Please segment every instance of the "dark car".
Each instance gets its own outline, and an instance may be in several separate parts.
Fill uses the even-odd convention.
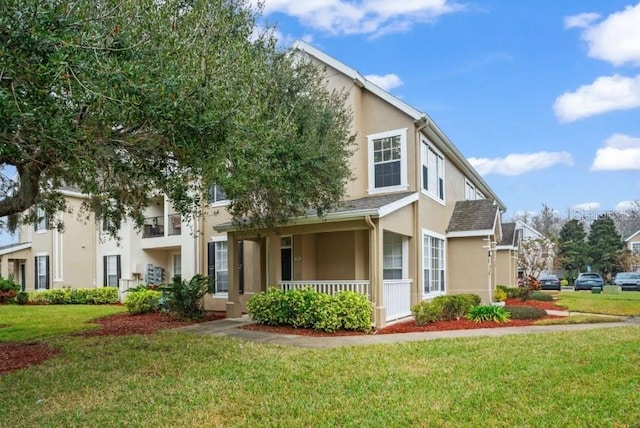
[[[622,290],[635,290],[640,291],[640,274],[631,272],[621,272],[617,273],[614,279],[614,285],[621,286]]]
[[[581,290],[590,290],[594,287],[603,287],[604,283],[603,279],[598,273],[594,272],[587,272],[583,273],[580,273],[578,277],[574,283],[574,287],[576,291]]]
[[[542,274],[537,278],[540,283],[541,290],[560,290],[561,288],[560,281],[556,274]]]

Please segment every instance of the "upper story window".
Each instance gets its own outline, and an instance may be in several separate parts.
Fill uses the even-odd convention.
[[[209,203],[212,204],[218,204],[223,203],[228,201],[227,197],[221,186],[216,184],[211,186],[208,191]]]
[[[368,135],[369,175],[369,193],[375,193],[407,189],[407,146],[406,137],[407,129],[405,128],[372,135]]]
[[[470,181],[465,179],[465,200],[472,200],[485,199],[485,197]]]
[[[37,232],[46,232],[48,229],[48,217],[44,209],[40,207],[36,207],[36,220],[34,226],[34,231]]]
[[[445,181],[444,168],[444,156],[439,152],[435,148],[427,139],[423,138],[421,146],[422,181],[422,189],[424,193],[436,200],[443,202],[445,198],[444,185]]]
[[[633,242],[632,245],[632,252],[635,253],[640,253],[640,242]]]

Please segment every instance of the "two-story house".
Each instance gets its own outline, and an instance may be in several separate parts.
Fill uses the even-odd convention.
[[[337,209],[321,217],[311,214],[270,230],[247,231],[234,228],[224,209],[224,198],[213,201],[218,213],[205,216],[202,220],[202,263],[216,279],[216,292],[207,297],[206,306],[210,309],[226,309],[229,316],[239,316],[246,308],[246,302],[253,295],[274,284],[286,289],[311,285],[321,291],[333,293],[342,290],[353,290],[369,295],[374,307],[374,321],[377,326],[411,314],[410,307],[422,300],[452,293],[477,293],[488,303],[497,278],[496,247],[502,239],[501,214],[507,209],[499,198],[444,133],[430,117],[378,87],[355,70],[304,42],[296,42],[295,50],[324,68],[327,87],[347,90],[347,102],[353,114],[352,130],[357,136],[357,147],[349,162],[356,178],[348,184],[345,199]]]
[[[18,242],[0,249],[0,275],[4,277],[13,276],[14,280],[21,285],[23,290],[28,291],[67,287],[80,288],[92,288],[98,284],[98,272],[95,262],[97,247],[96,225],[92,216],[84,220],[78,217],[82,203],[86,196],[71,189],[59,190],[67,202],[68,211],[56,214],[64,224],[64,231],[57,230],[41,208],[35,207],[38,220],[33,224],[23,224],[18,231]]]

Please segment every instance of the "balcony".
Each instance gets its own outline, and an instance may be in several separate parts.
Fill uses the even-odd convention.
[[[167,236],[174,236],[181,235],[182,218],[180,214],[169,214],[167,223],[164,216],[149,217],[144,219],[143,234],[143,238],[150,238],[165,237],[165,224],[168,224]]]

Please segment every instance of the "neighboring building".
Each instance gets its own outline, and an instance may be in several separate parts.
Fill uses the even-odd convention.
[[[636,272],[640,272],[640,229],[633,234],[624,240],[626,249],[630,251],[632,255],[632,267],[631,265],[632,270]]]
[[[311,214],[271,230],[246,231],[235,229],[222,208],[219,214],[204,217],[202,230],[207,247],[209,272],[224,280],[225,288],[206,299],[208,308],[220,308],[224,302],[229,316],[239,316],[246,308],[246,302],[254,294],[274,284],[287,289],[310,285],[327,293],[347,289],[366,292],[373,302],[375,325],[382,326],[386,322],[409,315],[411,306],[422,300],[449,293],[476,292],[487,303],[497,279],[496,244],[502,240],[501,214],[507,208],[432,119],[376,86],[355,70],[303,42],[297,42],[294,48],[325,68],[328,86],[348,91],[347,103],[353,114],[353,132],[357,134],[357,147],[350,161],[356,179],[348,183],[346,200],[335,210],[320,218]],[[227,262],[226,272],[218,261],[225,258]]]
[[[497,243],[496,262],[497,277],[496,281],[498,285],[516,286],[518,279],[518,252],[523,229],[516,229],[516,222],[502,223],[502,239]]]
[[[25,224],[20,227],[18,233],[18,242],[0,249],[0,275],[4,277],[12,275],[15,281],[22,285],[22,289],[28,291],[67,287],[80,288],[88,288],[95,287],[97,283],[96,265],[92,262],[95,258],[97,249],[96,226],[92,216],[85,220],[78,219],[78,214],[85,196],[71,190],[62,190],[61,194],[65,197],[68,209],[65,213],[58,213],[65,226],[63,233],[51,227],[51,223],[42,210],[35,208],[39,213],[39,220],[34,224]]]

